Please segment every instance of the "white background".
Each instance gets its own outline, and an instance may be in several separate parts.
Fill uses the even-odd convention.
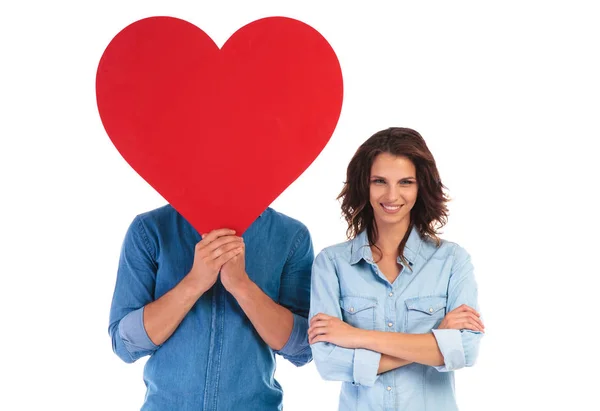
[[[439,2],[360,2],[264,1],[163,2],[149,1],[3,2],[0,11],[0,273],[2,280],[0,303],[1,362],[0,410],[132,410],[140,408],[145,390],[142,380],[143,359],[132,365],[123,364],[112,352],[107,327],[119,251],[126,228],[135,215],[165,203],[122,159],[103,130],[95,103],[95,75],[99,58],[113,36],[133,21],[158,14],[183,18],[199,26],[220,45],[240,27],[258,18],[279,15],[297,18],[313,26],[329,40],[341,61],[345,82],[345,98],[340,122],[329,144],[311,167],[276,200],[272,207],[305,222],[312,234],[316,251],[345,238],[336,196],[341,188],[347,163],[359,144],[375,132],[390,126],[408,126],[421,132],[437,160],[442,178],[452,197],[450,220],[442,237],[458,242],[472,254],[480,290],[480,303],[487,330],[476,367],[456,372],[458,400],[461,410],[593,409],[597,404],[598,303],[599,270],[597,264],[598,206],[598,154],[600,81],[598,14],[589,2]],[[299,369],[280,360],[276,376],[285,389],[285,410],[336,410],[339,383],[322,381],[313,363]]]

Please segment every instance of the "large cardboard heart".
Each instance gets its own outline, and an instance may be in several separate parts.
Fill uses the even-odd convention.
[[[329,141],[339,118],[343,96],[343,84],[340,64],[332,48],[320,33],[303,22],[283,17],[271,17],[252,22],[235,32],[221,49],[199,28],[184,20],[168,17],[151,17],[133,23],[117,34],[107,47],[99,63],[96,81],[97,104],[101,119],[107,133],[119,152],[132,167],[200,232],[223,227],[233,228],[240,234],[311,164]]]

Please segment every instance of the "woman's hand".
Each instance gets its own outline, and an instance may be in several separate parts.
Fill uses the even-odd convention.
[[[468,330],[484,332],[484,326],[480,318],[480,314],[472,308],[464,304],[455,309],[446,314],[446,315],[440,324],[436,329],[468,329]]]
[[[365,330],[354,327],[344,322],[339,318],[321,313],[319,313],[310,320],[310,326],[308,330],[308,334],[309,344],[320,342],[327,342],[345,348],[361,348],[361,340]]]
[[[327,342],[345,348],[362,348],[366,330],[356,328],[346,323],[339,318],[321,313],[317,313],[310,321],[308,332],[309,345],[318,342]],[[440,329],[455,329],[459,330],[464,329],[483,332],[485,327],[480,319],[480,314],[476,312],[473,308],[463,304],[447,314],[437,328]]]

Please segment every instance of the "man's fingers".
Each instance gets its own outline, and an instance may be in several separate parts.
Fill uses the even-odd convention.
[[[222,246],[226,244],[234,242],[238,243],[243,244],[243,240],[239,237],[232,235],[225,235],[227,236],[222,236],[216,239],[209,243],[205,244],[201,241],[199,244],[198,251],[201,251],[205,255],[212,252]]]
[[[208,250],[210,246],[205,249],[204,252],[210,252],[207,256],[208,261],[215,260],[225,253],[234,249],[241,248],[243,249],[243,244],[239,241],[229,241],[211,251]],[[216,240],[218,241],[222,239]]]
[[[214,250],[208,254],[202,257],[206,264],[211,264],[215,263],[218,258],[224,254],[230,251],[241,247],[240,245],[235,243],[236,242],[231,242],[220,247]]]
[[[224,253],[217,258],[218,259],[213,260],[215,265],[219,267],[221,267],[225,264],[230,260],[235,257],[243,251],[243,247],[239,246],[238,247]]]
[[[214,230],[207,234],[202,236],[202,240],[197,244],[202,248],[209,244],[218,238],[222,236],[230,235],[234,235],[235,231],[230,229],[225,228],[221,229]]]

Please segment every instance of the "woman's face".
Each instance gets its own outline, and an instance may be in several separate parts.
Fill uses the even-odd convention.
[[[416,202],[418,190],[415,165],[408,158],[387,153],[381,153],[375,159],[371,168],[370,181],[370,203],[374,211],[374,217],[378,227],[385,225],[408,224],[410,220],[410,211]]]

